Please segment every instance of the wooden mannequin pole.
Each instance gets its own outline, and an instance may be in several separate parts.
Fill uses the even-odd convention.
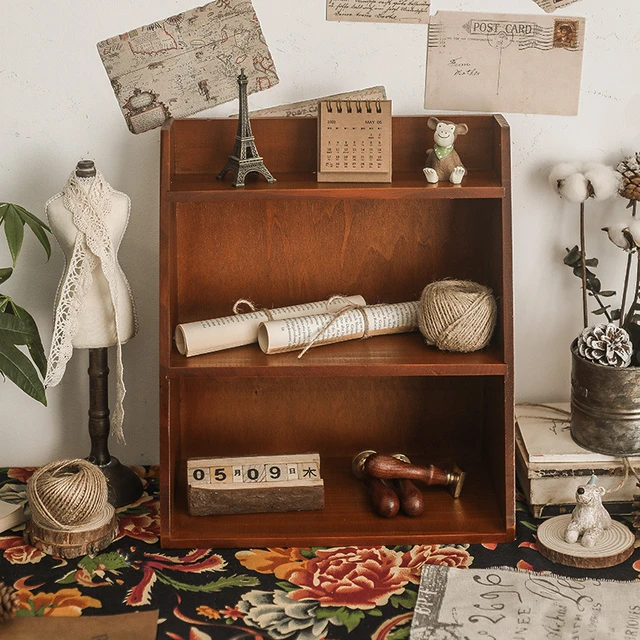
[[[108,398],[108,347],[89,349],[89,364],[90,396],[89,419],[89,433],[91,441],[91,450],[88,460],[100,468],[107,480],[110,504],[117,508],[134,502],[142,495],[143,489],[140,479],[130,468],[121,464],[118,459],[110,455],[108,448],[108,439],[110,430]]]

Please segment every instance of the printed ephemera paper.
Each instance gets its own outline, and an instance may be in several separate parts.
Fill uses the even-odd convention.
[[[433,638],[552,638],[556,640],[615,638],[636,638],[640,627],[640,583],[565,578],[557,575],[499,569],[458,569],[432,565],[424,565],[410,636],[411,640],[427,640]]]
[[[370,22],[385,22],[429,24],[430,0],[327,0],[326,9],[326,20],[331,21]]]
[[[425,108],[432,110],[533,113],[563,115],[576,115],[578,111],[585,29],[585,18],[456,12],[438,12],[431,19],[428,38],[425,101]]]
[[[317,117],[318,113],[318,105],[319,101],[334,100],[386,100],[386,91],[383,85],[369,88],[336,94],[303,101],[276,106],[250,112],[251,118],[260,117]],[[237,117],[237,114],[229,117]]]
[[[269,354],[285,352],[303,349],[313,341],[313,347],[317,346],[379,335],[410,332],[418,330],[418,311],[419,301],[382,305],[374,305],[346,311],[339,315],[326,314],[291,318],[266,322],[260,325],[258,336],[258,342],[263,352]]]
[[[140,133],[162,125],[168,117],[183,117],[238,98],[237,76],[243,67],[249,80],[247,91],[251,93],[270,88],[279,82],[273,61],[251,2],[246,0],[226,0],[222,2],[213,2],[98,43],[97,47],[128,126],[133,133]]]
[[[189,357],[255,343],[258,339],[258,330],[261,324],[271,319],[276,320],[287,318],[330,313],[336,313],[346,306],[351,305],[365,305],[366,303],[362,296],[357,295],[349,297],[339,297],[325,301],[306,303],[294,306],[272,309],[268,312],[263,310],[190,323],[180,324],[176,327],[175,334],[176,345],[180,353]]]
[[[556,9],[570,5],[578,1],[579,0],[534,0],[545,12],[550,13],[554,12]]]

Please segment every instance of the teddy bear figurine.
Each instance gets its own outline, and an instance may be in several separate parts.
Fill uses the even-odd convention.
[[[565,542],[574,543],[582,536],[581,543],[584,547],[590,548],[594,546],[604,530],[608,529],[611,525],[611,517],[602,504],[602,497],[606,491],[604,487],[597,485],[597,477],[593,474],[587,484],[579,486],[576,491],[576,506],[572,513],[571,521],[565,532]]]

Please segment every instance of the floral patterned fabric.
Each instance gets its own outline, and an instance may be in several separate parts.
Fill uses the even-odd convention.
[[[494,566],[506,566],[573,576],[588,575],[581,571],[551,563],[536,552],[535,535],[537,525],[522,502],[518,506],[518,541],[510,544],[310,548],[161,550],[159,543],[159,514],[157,468],[134,468],[147,487],[141,499],[119,511],[119,532],[116,540],[100,554],[68,560],[48,556],[23,542],[20,527],[0,534],[0,580],[17,588],[20,599],[19,616],[69,616],[114,614],[146,609],[159,609],[158,638],[178,640],[262,639],[267,640],[337,640],[344,637],[395,640],[407,639],[423,564],[484,568]],[[0,499],[11,502],[25,502],[25,484],[34,468],[0,468]],[[639,580],[640,553],[637,549],[632,557],[619,567],[587,573],[590,577]]]

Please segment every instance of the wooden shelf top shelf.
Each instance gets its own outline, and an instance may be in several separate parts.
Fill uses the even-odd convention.
[[[365,340],[357,340],[312,348],[302,358],[298,358],[298,352],[265,355],[256,344],[188,358],[179,354],[174,347],[165,374],[170,377],[214,375],[221,377],[231,377],[356,376],[504,376],[507,372],[507,367],[498,349],[490,347],[484,350],[469,354],[444,352],[425,345],[421,335],[416,333],[398,335],[378,336]]]
[[[506,532],[504,518],[500,513],[492,490],[488,472],[477,465],[466,468],[468,474],[461,498],[455,501],[445,487],[423,487],[426,508],[422,516],[413,519],[402,515],[387,519],[376,516],[370,508],[364,484],[351,475],[351,459],[344,457],[323,457],[321,461],[321,474],[325,482],[325,507],[321,510],[298,512],[192,517],[188,515],[185,484],[186,464],[181,464],[179,470],[180,478],[172,506],[171,539],[163,539],[163,546],[191,548],[205,546],[213,541],[217,547],[243,547],[257,544],[268,547],[291,546],[330,546],[344,544],[372,545],[501,542],[513,537],[513,532]]]
[[[436,185],[427,183],[421,171],[394,173],[392,183],[318,183],[314,173],[284,173],[276,176],[277,182],[270,184],[262,177],[255,174],[249,176],[244,188],[234,188],[231,183],[232,179],[230,175],[223,181],[217,180],[216,174],[177,174],[172,176],[168,198],[174,201],[191,201],[223,198],[290,197],[321,197],[393,199],[403,198],[447,199],[452,198],[495,199],[504,197],[505,190],[498,177],[494,173],[487,171],[470,171],[461,185],[454,185],[448,182],[443,182]]]

